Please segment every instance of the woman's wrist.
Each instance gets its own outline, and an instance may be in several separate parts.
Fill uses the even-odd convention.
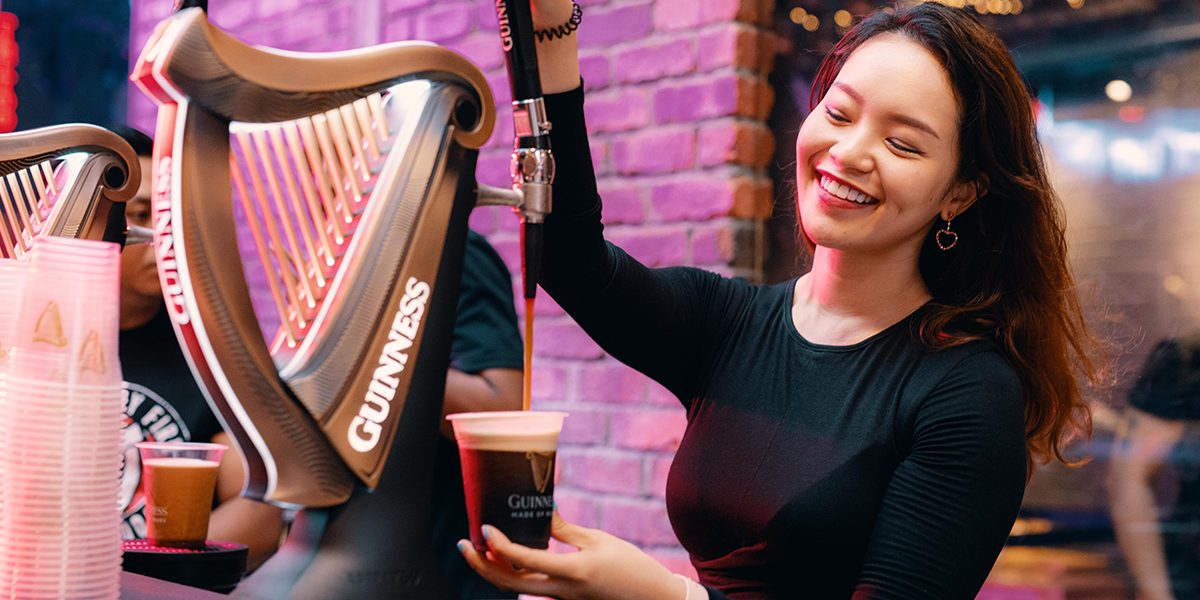
[[[685,594],[680,600],[707,600],[708,596],[707,591],[704,586],[692,579],[680,574],[674,574],[685,586]]]
[[[538,65],[543,93],[548,94],[560,93],[574,89],[579,86],[580,79],[578,53],[578,31],[573,31],[564,36],[542,36],[536,43]],[[533,3],[534,10],[533,19],[534,29],[538,31],[555,29],[570,21],[573,13],[574,5],[570,0],[553,0]]]
[[[565,37],[536,43],[540,77],[543,94],[553,94],[569,91],[578,87],[580,83],[580,77],[577,39],[575,34]]]

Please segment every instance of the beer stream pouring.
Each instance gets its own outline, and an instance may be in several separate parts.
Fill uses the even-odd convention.
[[[175,13],[155,28],[130,77],[159,107],[153,162],[154,236],[164,294],[177,339],[206,398],[237,445],[247,470],[242,495],[299,511],[283,549],[235,590],[234,598],[448,600],[457,596],[431,547],[430,488],[470,210],[479,205],[514,205],[522,217],[526,297],[533,297],[553,165],[538,84],[528,0],[519,8],[497,7],[516,55],[514,113],[519,113],[513,175],[519,191],[485,187],[474,180],[478,150],[493,132],[495,104],[484,75],[464,57],[427,42],[400,42],[335,53],[286,52],[246,45],[210,24],[203,0],[181,0]]]
[[[496,0],[502,47],[504,48],[511,92],[514,126],[514,147],[510,168],[513,190],[519,192],[514,208],[521,218],[522,277],[525,302],[525,334],[523,410],[530,410],[534,302],[541,269],[544,219],[552,210],[552,189],[555,167],[549,136],[551,124],[547,118],[541,86],[530,0]],[[501,199],[500,204],[514,203]]]

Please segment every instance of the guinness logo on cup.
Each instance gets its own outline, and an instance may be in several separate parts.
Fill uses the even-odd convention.
[[[548,485],[553,477],[555,452],[542,452],[530,450],[526,452],[526,458],[530,463],[534,484],[539,494],[544,494]]]

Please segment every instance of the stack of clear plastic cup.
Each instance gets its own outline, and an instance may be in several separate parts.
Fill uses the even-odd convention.
[[[3,369],[15,339],[15,332],[18,313],[24,288],[28,263],[14,259],[0,258],[0,369]]]
[[[36,600],[43,598],[88,599],[117,599],[121,559],[120,510],[118,503],[122,455],[123,385],[117,354],[119,295],[119,247],[106,242],[44,237],[33,248],[9,357],[0,371],[0,596]]]

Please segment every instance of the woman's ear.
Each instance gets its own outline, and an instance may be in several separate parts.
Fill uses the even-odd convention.
[[[986,174],[980,173],[975,179],[956,183],[949,200],[941,210],[941,216],[945,221],[962,214],[981,197],[987,194],[989,186],[989,180]]]

